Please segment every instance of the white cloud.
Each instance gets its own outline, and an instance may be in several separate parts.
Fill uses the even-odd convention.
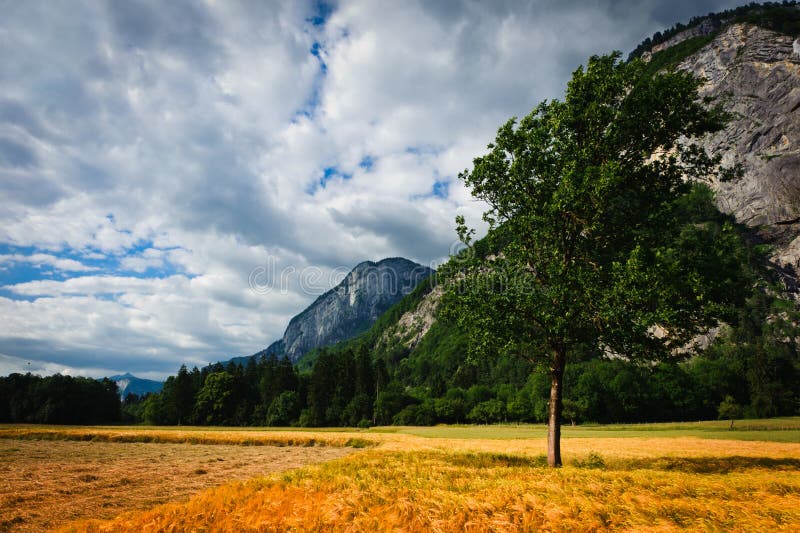
[[[99,270],[99,268],[85,265],[79,261],[67,258],[61,258],[50,254],[40,253],[35,253],[30,255],[16,254],[10,254],[0,255],[0,270],[3,264],[22,263],[27,263],[38,267],[49,266],[61,271],[68,272],[86,272]]]

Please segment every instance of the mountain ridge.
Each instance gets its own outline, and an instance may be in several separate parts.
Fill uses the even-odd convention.
[[[310,351],[351,339],[368,330],[382,314],[411,292],[421,283],[435,273],[433,269],[402,257],[394,256],[375,261],[366,260],[355,265],[339,284],[320,295],[302,311],[290,319],[283,336],[260,351],[248,356],[236,357],[224,362],[245,365],[249,359],[273,355],[287,356],[294,364]]]
[[[395,257],[383,259],[377,262],[365,261],[357,264],[338,285],[317,298],[313,304],[291,319],[282,339],[284,352],[293,362],[312,349],[351,338],[364,331],[395,303],[408,294],[423,280],[433,273],[432,269],[404,258]]]
[[[160,392],[163,387],[164,382],[140,378],[128,372],[122,374],[110,376],[109,379],[117,384],[120,397],[123,399],[129,394],[134,394],[138,396],[143,396],[148,394]]]

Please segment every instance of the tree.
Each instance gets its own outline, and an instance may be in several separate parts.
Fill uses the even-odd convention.
[[[300,408],[299,398],[297,392],[288,390],[280,393],[273,401],[269,407],[266,418],[266,424],[270,426],[287,426],[299,416]]]
[[[548,464],[561,466],[560,439],[564,371],[569,357],[588,347],[631,360],[655,360],[674,353],[727,314],[731,305],[740,301],[748,281],[740,266],[745,259],[741,240],[730,222],[688,223],[681,215],[681,197],[691,191],[690,179],[731,179],[736,173],[719,167],[719,158],[711,158],[699,147],[683,141],[720,129],[727,117],[720,107],[708,107],[696,96],[700,82],[687,73],[671,72],[649,76],[638,59],[624,64],[617,53],[593,58],[574,72],[563,99],[543,102],[518,124],[514,118],[501,127],[487,154],[475,159],[473,169],[459,174],[474,196],[490,206],[484,217],[490,228],[486,237],[475,243],[463,217],[456,218],[459,236],[469,247],[449,262],[443,272],[449,283],[441,315],[456,321],[468,333],[473,357],[495,352],[525,357],[548,369],[550,377]]]
[[[234,376],[227,371],[209,373],[203,386],[198,392],[194,409],[194,417],[200,424],[213,425],[219,425],[230,424],[233,420],[236,407],[236,398],[235,394],[236,384]]]
[[[742,411],[741,406],[736,402],[732,396],[728,395],[720,404],[718,410],[718,419],[730,419],[730,424],[729,429],[734,430],[734,420],[741,417]]]
[[[174,380],[174,388],[173,393],[178,425],[184,424],[190,420],[195,401],[195,396],[196,392],[193,385],[192,378],[185,365],[181,365],[179,371]]]

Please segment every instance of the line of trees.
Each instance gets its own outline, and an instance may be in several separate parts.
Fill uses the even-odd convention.
[[[100,380],[56,374],[52,376],[42,377],[28,373],[24,374],[15,373],[5,377],[0,377],[0,423],[83,424],[113,423],[121,420],[121,404],[116,383],[106,378]]]
[[[176,376],[168,378],[161,392],[143,398],[127,397],[124,409],[129,419],[138,419],[152,424],[247,425],[287,426],[291,425],[314,426],[363,426],[375,423],[375,406],[380,388],[388,382],[385,370],[373,362],[368,351],[364,349],[357,352],[322,350],[312,370],[301,375],[288,358],[271,355],[251,358],[246,365],[230,363],[226,366],[218,364],[190,371],[183,365]]]

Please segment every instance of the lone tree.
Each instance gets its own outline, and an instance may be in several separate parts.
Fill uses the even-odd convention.
[[[570,356],[591,347],[599,354],[651,362],[683,351],[697,334],[710,328],[742,299],[749,280],[741,266],[746,261],[741,240],[732,225],[687,219],[687,197],[693,191],[691,180],[730,179],[736,172],[719,168],[720,159],[685,141],[721,129],[727,117],[720,107],[709,107],[698,100],[699,81],[686,73],[672,72],[648,76],[641,61],[621,62],[619,53],[589,59],[587,67],[575,70],[564,99],[543,102],[517,124],[514,118],[501,127],[487,154],[474,160],[474,168],[459,175],[475,196],[490,205],[483,218],[490,225],[487,237],[473,244],[463,217],[457,217],[458,235],[468,248],[449,262],[444,273],[449,282],[442,309],[443,317],[456,320],[470,336],[470,351],[475,356],[499,350],[531,359],[550,370],[551,384],[548,418],[548,465],[561,466],[560,435],[564,370]]]

